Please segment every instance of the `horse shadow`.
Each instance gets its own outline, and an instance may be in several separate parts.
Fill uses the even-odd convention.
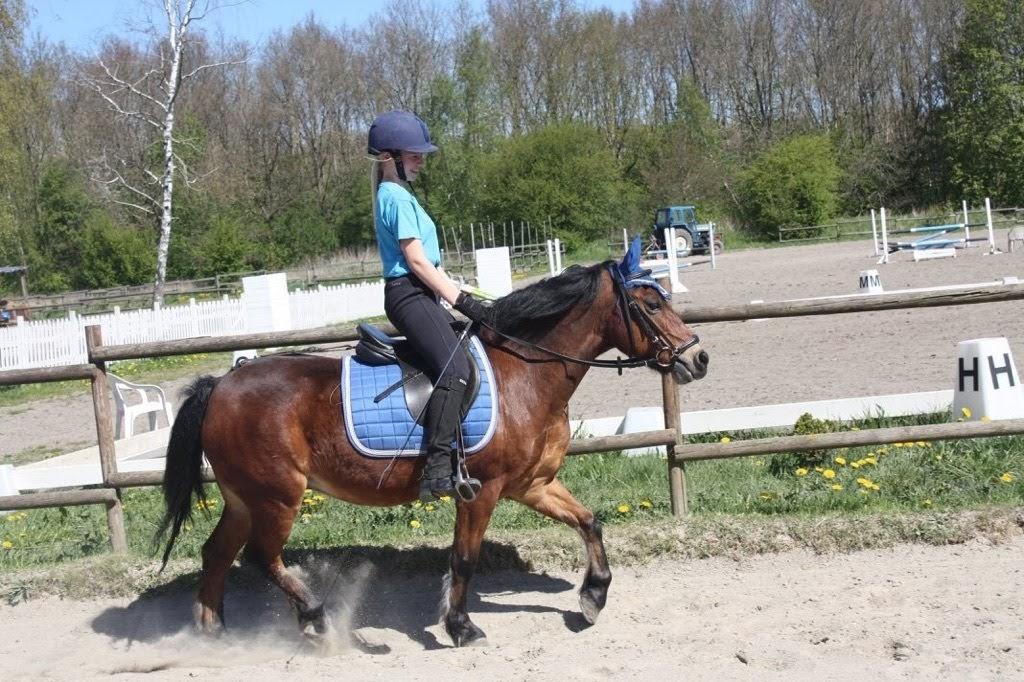
[[[353,546],[316,550],[286,550],[285,563],[298,572],[334,616],[338,626],[348,629],[370,628],[397,631],[428,650],[450,647],[446,637],[443,642],[427,629],[437,623],[443,576],[447,573],[450,554],[449,548],[420,547],[399,549],[390,547]],[[556,593],[574,589],[574,585],[564,579],[534,572],[512,545],[484,541],[467,604],[470,613],[551,612],[561,614],[567,628],[576,632],[586,626],[580,614],[540,604],[496,602],[491,597],[522,592]],[[147,590],[126,606],[108,607],[90,622],[94,631],[126,644],[149,643],[192,630],[192,604],[200,575],[194,571]],[[230,636],[245,639],[269,634],[283,642],[294,641],[298,647],[303,641],[293,612],[283,593],[254,565],[244,562],[230,571],[225,597],[225,625]]]

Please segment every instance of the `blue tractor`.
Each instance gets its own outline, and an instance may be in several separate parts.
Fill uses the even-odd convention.
[[[711,246],[711,234],[713,223],[698,224],[696,217],[695,207],[691,205],[682,205],[662,208],[656,210],[653,228],[654,237],[660,249],[665,249],[665,228],[675,228],[675,246],[677,255],[684,256],[692,254],[701,254],[708,253]],[[716,255],[723,251],[723,243],[720,235],[715,234],[713,248]]]

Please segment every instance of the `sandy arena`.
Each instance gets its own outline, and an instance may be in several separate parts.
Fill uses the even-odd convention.
[[[310,656],[298,640],[290,613],[277,591],[247,592],[229,587],[227,611],[233,634],[216,643],[200,641],[187,634],[190,595],[183,591],[150,599],[77,602],[43,599],[0,609],[0,661],[18,677],[78,679],[147,672],[152,679],[262,679],[293,678],[522,679],[649,678],[666,673],[700,679],[846,679],[863,676],[890,678],[1004,679],[1024,677],[1024,617],[1020,587],[1024,572],[1024,539],[993,546],[980,542],[950,547],[907,547],[837,556],[819,556],[798,552],[741,560],[659,561],[645,567],[615,566],[608,606],[596,626],[582,630],[574,594],[582,573],[531,574],[504,572],[475,578],[469,613],[490,637],[490,647],[455,651],[433,620],[441,576],[390,578],[380,569],[342,595],[360,604],[353,624],[366,639],[389,645],[390,654],[374,656],[349,649],[327,658]],[[692,410],[944,389],[952,386],[957,341],[988,336],[1007,336],[1019,367],[1024,353],[1024,318],[1020,302],[699,326],[697,330],[712,360],[708,378],[681,389],[682,410]],[[859,271],[877,267],[885,290],[991,281],[1008,276],[1024,277],[1024,252],[987,256],[983,247],[958,252],[958,258],[915,263],[904,253],[887,265],[875,265],[870,241],[726,253],[715,272],[702,264],[682,276],[690,290],[681,300],[700,306],[855,293]],[[1,409],[0,459],[33,446],[80,448],[95,441],[91,401],[87,396]],[[572,419],[621,415],[627,406],[660,405],[660,381],[653,372],[633,369],[620,378],[614,372],[592,370],[569,407]],[[175,398],[184,380],[164,386]],[[605,542],[617,542],[611,527]]]

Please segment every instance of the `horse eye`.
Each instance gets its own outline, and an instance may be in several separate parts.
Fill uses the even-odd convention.
[[[645,300],[645,304],[647,308],[650,312],[656,312],[660,310],[662,306],[659,301],[655,301]]]

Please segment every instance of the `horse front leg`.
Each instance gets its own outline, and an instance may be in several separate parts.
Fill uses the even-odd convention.
[[[490,480],[482,488],[472,502],[458,504],[449,574],[446,576],[440,611],[440,619],[456,647],[486,644],[485,633],[470,620],[466,607],[469,583],[476,567],[483,538],[499,496],[499,485]]]
[[[583,539],[588,559],[588,568],[579,593],[579,598],[582,615],[590,625],[594,624],[605,605],[612,576],[609,567],[603,542],[601,525],[592,512],[577,501],[556,477],[549,482],[538,483],[527,490],[525,494],[517,498],[523,504],[551,518],[562,522],[576,529]]]

